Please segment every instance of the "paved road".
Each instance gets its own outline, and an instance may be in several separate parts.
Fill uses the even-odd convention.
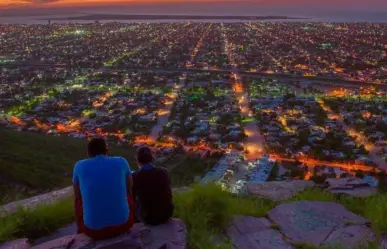
[[[248,159],[251,159],[259,157],[262,153],[264,149],[263,145],[265,141],[264,137],[260,132],[256,122],[254,121],[250,122],[245,125],[245,132],[248,137],[247,138],[244,143],[246,148],[249,152],[248,157]],[[248,98],[246,94],[242,93],[241,94],[237,94],[237,98],[239,99],[239,103],[241,108],[241,113],[244,118],[249,118],[250,109],[249,107]]]
[[[163,126],[167,124],[170,116],[172,107],[173,105],[173,101],[170,101],[166,103],[165,107],[160,110],[159,109],[159,114],[157,123],[152,129],[151,133],[150,134],[150,138],[153,140],[151,141],[156,141],[158,138],[163,128]],[[173,94],[173,100],[176,99],[176,94]]]

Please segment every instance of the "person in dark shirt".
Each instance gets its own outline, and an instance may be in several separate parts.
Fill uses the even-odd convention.
[[[137,161],[141,169],[133,174],[133,194],[137,207],[137,215],[140,219],[143,222],[150,225],[157,225],[165,223],[169,221],[173,214],[174,208],[172,197],[171,183],[168,169],[155,167],[152,163],[154,158],[151,149],[148,147],[140,147],[137,152]]]

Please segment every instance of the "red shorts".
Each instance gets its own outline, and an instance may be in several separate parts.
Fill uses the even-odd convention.
[[[79,232],[83,233],[89,237],[95,240],[103,240],[113,238],[118,236],[127,232],[131,229],[135,222],[134,211],[135,213],[135,206],[132,197],[128,196],[127,198],[130,210],[129,217],[128,221],[122,225],[105,227],[105,228],[98,230],[94,230],[90,229],[84,224],[83,215],[83,205],[82,200],[76,202],[76,216],[78,227]]]

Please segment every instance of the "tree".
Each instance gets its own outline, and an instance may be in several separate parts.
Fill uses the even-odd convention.
[[[340,176],[340,178],[346,178],[350,176],[348,173],[342,173]]]
[[[290,173],[290,176],[293,177],[300,177],[298,178],[303,179],[305,175],[305,171],[301,169],[295,168],[296,169],[292,169]]]
[[[387,177],[385,172],[380,172],[378,175],[378,181],[379,179],[378,186],[378,191],[381,193],[387,193]]]
[[[320,175],[322,176],[314,175],[316,176],[312,176],[310,179],[317,184],[323,184],[325,181],[327,177],[326,175]]]
[[[359,178],[364,178],[365,174],[363,171],[359,170],[357,170],[355,174],[356,177]]]
[[[279,170],[279,166],[278,163],[275,163],[275,164],[272,169],[271,173],[270,173],[268,181],[272,181],[276,180]]]

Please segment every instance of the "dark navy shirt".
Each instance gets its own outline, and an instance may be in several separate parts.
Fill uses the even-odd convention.
[[[152,225],[156,225],[165,222],[172,216],[173,212],[172,193],[169,172],[164,168],[155,167],[151,164],[141,165],[140,170],[133,173],[133,194],[139,206],[140,218],[145,222]]]

